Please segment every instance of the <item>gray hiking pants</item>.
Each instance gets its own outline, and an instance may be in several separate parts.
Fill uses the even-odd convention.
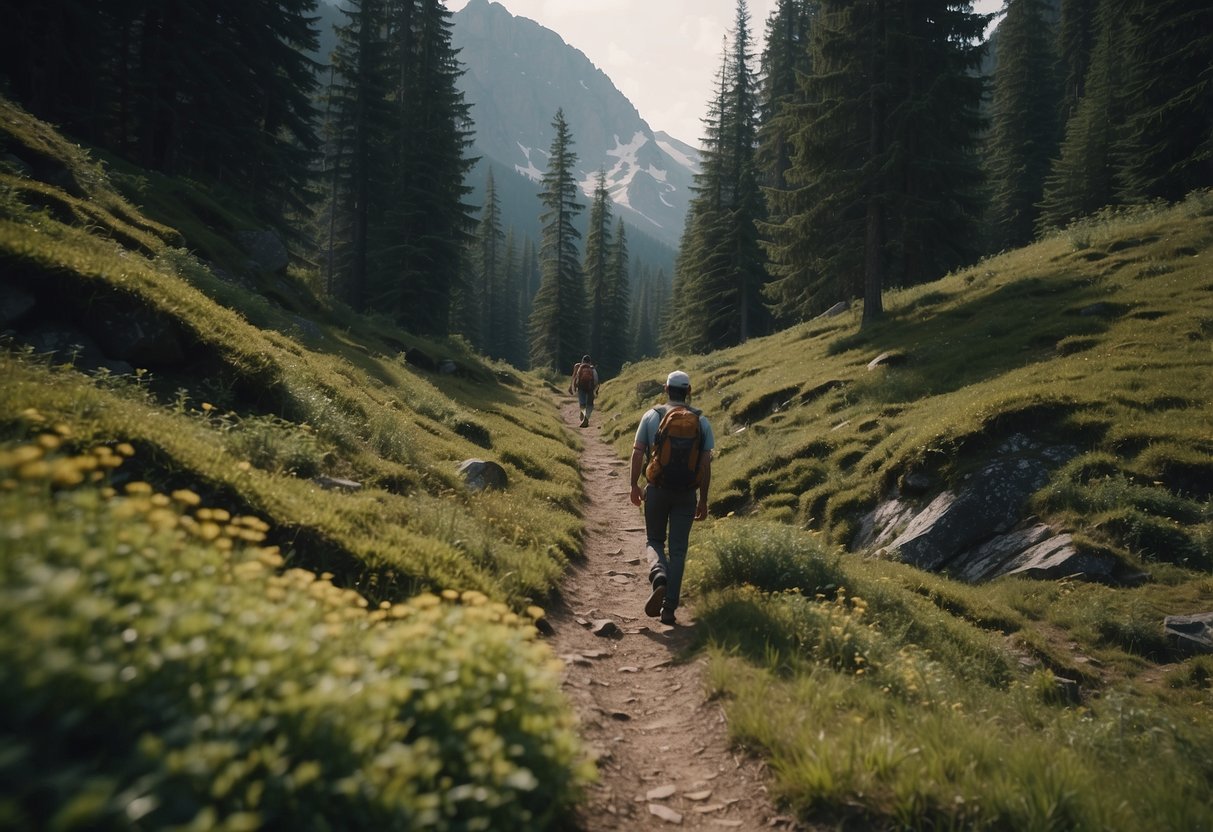
[[[650,484],[645,489],[644,510],[648,555],[650,562],[649,580],[651,584],[658,576],[665,576],[667,584],[664,609],[671,612],[677,609],[689,540],[696,507],[696,490],[676,491],[659,488]]]

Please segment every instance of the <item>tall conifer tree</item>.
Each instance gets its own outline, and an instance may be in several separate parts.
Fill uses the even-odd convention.
[[[541,193],[543,237],[539,257],[541,281],[533,302],[529,325],[531,368],[571,369],[585,351],[586,326],[584,322],[586,301],[577,243],[581,236],[573,221],[584,208],[577,200],[578,188],[574,175],[577,156],[572,150],[573,140],[562,110],[558,109],[552,125],[554,134],[548,157],[549,167],[543,176]]]
[[[619,219],[612,239],[609,263],[607,267],[608,287],[608,297],[601,350],[601,362],[608,376],[616,375],[628,359],[630,347],[629,325],[631,303],[630,298],[629,258],[624,221]]]
[[[1116,193],[1114,149],[1118,133],[1126,117],[1123,92],[1127,66],[1124,59],[1129,31],[1128,0],[1101,0],[1096,44],[1084,84],[1084,95],[1066,124],[1065,137],[1058,157],[1051,166],[1042,196],[1038,224],[1039,230],[1061,227],[1074,219],[1091,213],[1115,201]]]
[[[586,283],[587,305],[586,309],[588,333],[587,350],[597,364],[603,363],[612,291],[612,280],[608,271],[611,245],[611,203],[607,189],[605,171],[600,170],[591,204],[585,244],[583,271]]]
[[[766,331],[769,319],[761,301],[762,286],[769,280],[756,223],[765,217],[765,203],[760,192],[756,161],[758,92],[755,78],[749,13],[746,0],[737,0],[732,46],[727,49],[714,106],[708,116],[702,170],[696,177],[696,195],[692,201],[678,261],[676,287],[679,321],[668,332],[671,345],[679,349],[699,351],[739,344]]]
[[[1213,4],[1188,0],[1133,0],[1132,27],[1125,46],[1131,68],[1123,91],[1129,115],[1116,148],[1118,196],[1122,201],[1137,202],[1158,198],[1176,201],[1194,189],[1213,187]]]
[[[1018,247],[1032,240],[1051,160],[1056,155],[1060,134],[1058,120],[1060,95],[1054,33],[1048,21],[1045,0],[1009,0],[1006,15],[999,29],[998,64],[994,80],[992,125],[986,152],[990,193],[988,229],[991,250]]]

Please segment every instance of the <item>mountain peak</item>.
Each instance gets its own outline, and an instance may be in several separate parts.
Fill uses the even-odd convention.
[[[472,0],[454,15],[453,42],[466,69],[460,83],[476,126],[475,152],[536,181],[546,169],[546,152],[553,138],[551,123],[558,109],[562,109],[571,132],[579,164],[575,174],[587,196],[592,194],[600,169],[607,173],[607,186],[623,218],[676,248],[681,235],[699,154],[691,147],[667,136],[660,140],[631,102],[615,86],[611,79],[581,52],[552,31],[527,18],[514,16],[503,5],[487,0]]]

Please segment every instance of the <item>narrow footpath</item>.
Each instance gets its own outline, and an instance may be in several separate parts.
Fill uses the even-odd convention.
[[[685,605],[678,610],[679,624],[667,627],[642,611],[648,592],[643,516],[628,500],[628,467],[600,437],[596,413],[589,428],[580,429],[577,401],[565,397],[560,408],[565,422],[585,440],[580,466],[587,495],[587,531],[582,559],[574,561],[563,585],[562,605],[547,612],[556,633],[550,639],[554,651],[566,662],[564,689],[578,711],[583,740],[598,762],[599,782],[591,787],[587,805],[575,822],[581,832],[693,829],[798,829],[792,818],[779,815],[768,798],[761,762],[730,748],[725,715],[720,703],[706,698],[702,659],[687,654],[695,633],[694,607]]]

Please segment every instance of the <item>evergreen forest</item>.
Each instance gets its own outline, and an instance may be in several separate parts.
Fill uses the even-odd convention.
[[[627,257],[626,229],[613,223],[611,202],[570,187],[577,137],[561,131],[542,185],[542,240],[520,239],[500,212],[489,182],[481,206],[467,203],[475,126],[457,83],[462,67],[451,45],[451,14],[439,0],[345,0],[332,54],[316,57],[321,37],[317,0],[102,3],[54,0],[7,10],[2,70],[10,96],[82,141],[157,172],[208,182],[247,201],[261,220],[282,232],[327,294],[358,311],[372,310],[419,334],[464,336],[478,351],[520,366],[565,368],[585,350],[600,356],[606,374],[658,350],[700,352],[736,344],[811,317],[841,302],[861,301],[865,324],[880,319],[883,291],[923,283],[1110,206],[1173,200],[1213,183],[1210,9],[1187,0],[1015,0],[1007,4],[992,42],[982,40],[990,19],[965,3],[925,0],[909,3],[782,0],[762,26],[739,1],[701,138],[703,161],[673,276],[654,275]],[[571,219],[591,206],[586,240]]]
[[[475,121],[444,0],[15,0],[0,7],[0,718],[0,829],[311,829],[570,830],[741,827],[745,800],[726,799],[728,778],[759,771],[766,826],[854,829],[1213,829],[1213,276],[1213,5],[1206,0],[1007,0],[998,14],[979,14],[970,0],[777,0],[766,20],[734,0],[698,142],[701,155],[680,244],[668,270],[614,200],[605,169],[587,178],[564,107],[553,111],[529,217],[512,215],[514,174],[477,159]],[[644,530],[595,515],[622,493],[636,425],[673,368],[685,369],[716,432],[709,517],[695,524],[684,587],[691,625],[662,633],[631,608],[599,639],[615,597],[572,601],[567,582],[597,569],[587,541]],[[661,792],[662,755],[637,762],[586,732],[661,734],[649,710],[577,709],[674,668],[700,675],[659,695],[695,697],[694,732],[720,731],[720,773]],[[1028,468],[1015,510],[956,524],[963,542],[913,545],[929,510]],[[567,374],[588,353],[603,381],[592,425],[572,430]],[[598,671],[632,639],[677,645],[661,663]],[[611,593],[644,582],[640,558],[612,544]],[[558,654],[554,622],[590,636],[597,651]],[[592,449],[606,452],[618,470],[586,462]]]

